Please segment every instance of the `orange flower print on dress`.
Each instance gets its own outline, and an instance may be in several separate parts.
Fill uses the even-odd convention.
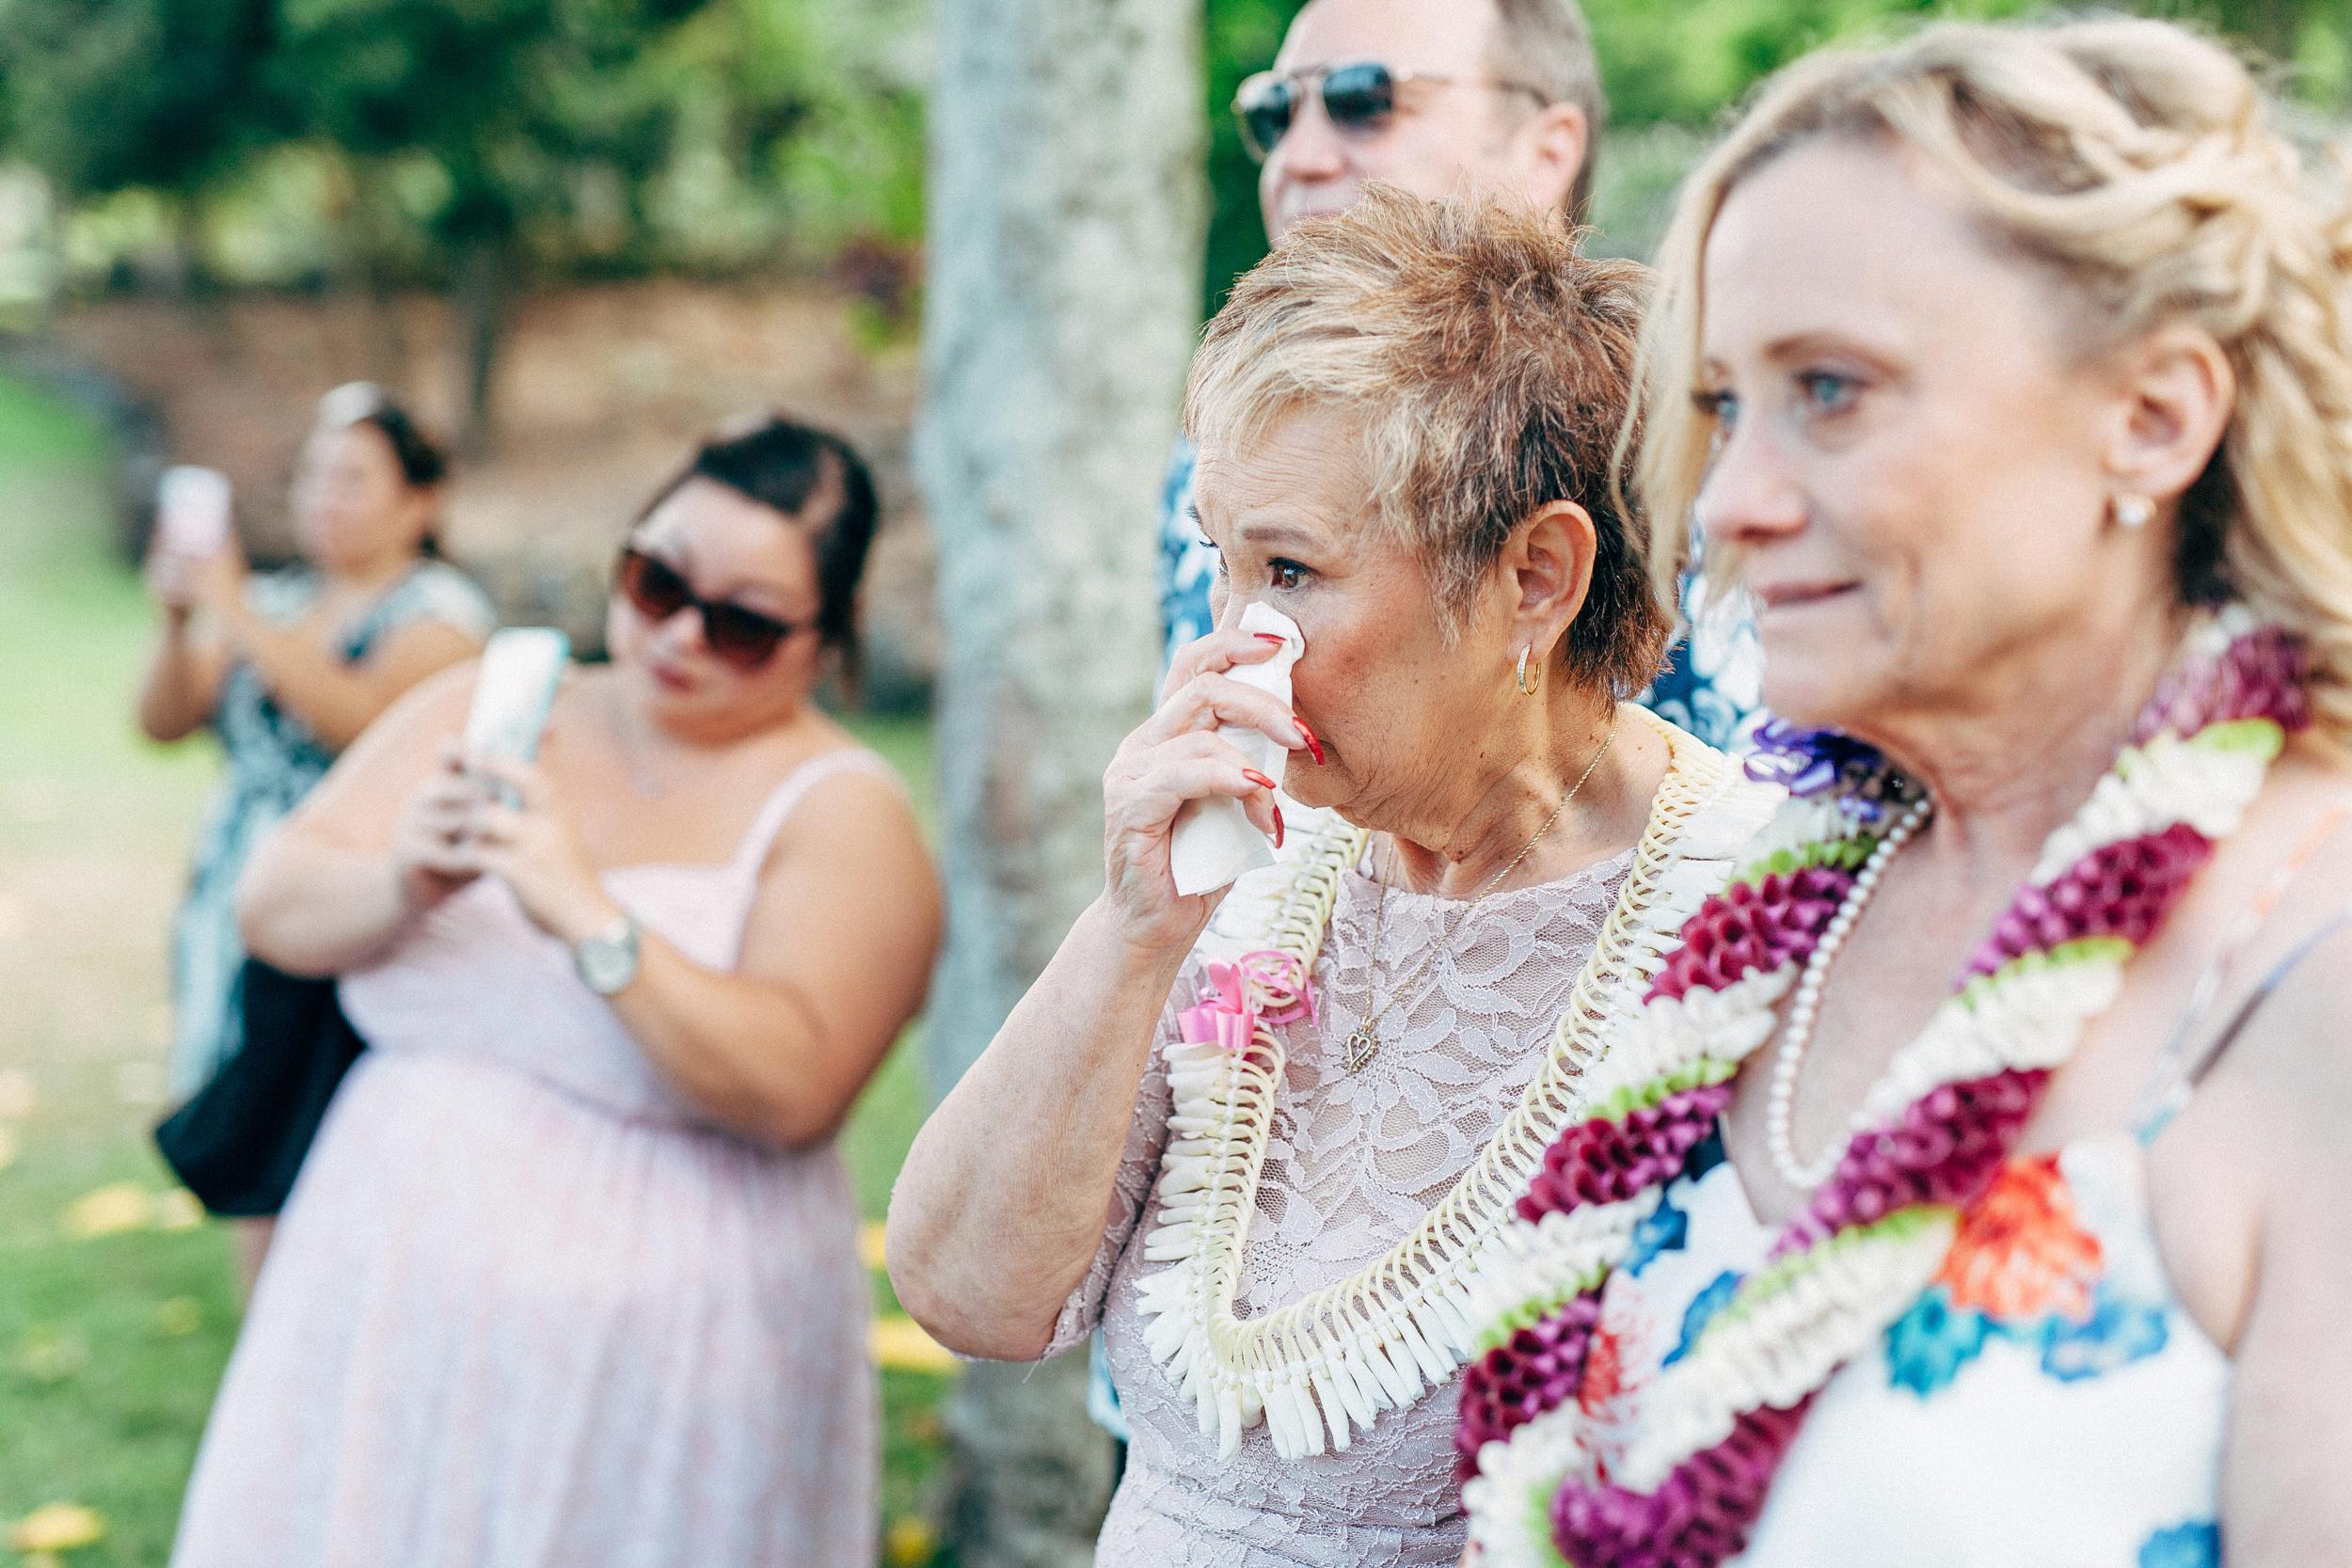
[[[1625,1375],[1627,1369],[1624,1344],[1618,1331],[1604,1319],[1594,1334],[1578,1396],[1579,1406],[1588,1418],[1597,1418],[1621,1400],[1626,1390]]]
[[[2010,1323],[2053,1313],[2076,1322],[2088,1318],[2103,1262],[2100,1242],[2076,1218],[2074,1201],[2054,1155],[2011,1161],[1963,1217],[1937,1277],[1948,1289],[1953,1303]]]
[[[1644,1291],[1631,1275],[1618,1275],[1609,1283],[1592,1338],[1576,1402],[1585,1418],[1584,1438],[1598,1473],[1614,1474],[1638,1430],[1643,1393],[1652,1382],[1662,1358],[1659,1315],[1646,1307]]]

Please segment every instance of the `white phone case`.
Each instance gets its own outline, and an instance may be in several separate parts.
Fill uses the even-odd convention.
[[[485,648],[463,736],[463,747],[469,761],[495,757],[531,763],[535,757],[551,705],[570,655],[566,635],[551,627],[507,628],[495,634]]]
[[[177,466],[165,470],[158,488],[156,528],[162,548],[172,555],[191,560],[210,560],[228,545],[230,526],[231,494],[230,479],[219,470],[196,466]]]

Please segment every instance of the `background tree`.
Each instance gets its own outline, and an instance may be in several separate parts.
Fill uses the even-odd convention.
[[[1152,513],[1198,321],[1203,206],[1200,11],[1163,0],[941,0],[938,10],[925,334],[927,387],[917,453],[939,553],[938,598],[946,640],[936,737],[951,935],[930,999],[928,1042],[936,1084],[944,1088],[980,1052],[1102,883],[1100,773],[1120,739],[1146,714],[1158,667]],[[1041,1368],[968,1367],[948,1410],[960,1463],[952,1531],[962,1568],[1082,1568],[1110,1481],[1107,1442],[1083,1415],[1084,1354]]]
[[[270,93],[265,78],[275,20],[273,0],[0,0],[0,145],[45,174],[59,199],[70,204],[139,188],[172,194],[185,220],[199,198],[288,130],[287,107]],[[183,245],[193,271],[194,247]]]
[[[660,163],[676,104],[663,98],[646,60],[667,33],[701,8],[704,0],[478,0],[463,8],[402,0],[280,0],[269,77],[305,135],[331,144],[372,171],[417,166],[441,184],[423,227],[443,261],[461,325],[466,444],[478,450],[489,439],[490,396],[505,301],[533,226],[560,229],[576,217],[584,174],[607,170],[623,192],[633,192]]]
[[[505,305],[521,282],[596,273],[807,265],[854,252],[861,286],[896,309],[907,307],[921,223],[924,6],[909,0],[0,0],[0,151],[40,168],[67,210],[94,211],[126,191],[162,198],[182,219],[179,250],[193,266],[204,257],[203,222],[225,213],[273,228],[271,253],[300,255],[303,230],[331,235],[329,253],[310,256],[295,275],[338,277],[379,292],[418,282],[449,293],[458,313],[469,445],[485,437]]]

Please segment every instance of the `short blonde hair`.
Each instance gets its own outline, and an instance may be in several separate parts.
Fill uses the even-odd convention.
[[[1825,137],[1894,139],[1957,178],[1994,239],[2053,272],[2081,329],[2076,346],[2093,356],[2169,322],[2197,325],[2225,351],[2238,388],[2222,445],[2183,502],[2177,583],[2185,601],[2230,592],[2301,638],[2312,654],[2314,706],[2338,733],[2352,730],[2352,214],[2279,128],[2277,113],[2245,65],[2223,46],[2171,23],[2101,17],[2045,24],[1937,24],[1889,48],[1816,53],[1780,72],[1686,183],[1661,254],[1661,296],[1642,346],[1645,433],[1626,435],[1651,520],[1654,570],[1669,581],[1685,556],[1692,507],[1705,476],[1714,426],[1689,400],[1699,371],[1703,256],[1709,231],[1733,187],[1792,148]]]
[[[1590,513],[1599,541],[1588,597],[1565,641],[1563,673],[1589,689],[1630,696],[1656,675],[1670,622],[1649,582],[1642,519],[1619,500],[1610,476],[1615,436],[1631,412],[1634,356],[1646,275],[1635,263],[1583,259],[1561,221],[1493,202],[1427,201],[1375,184],[1343,215],[1301,224],[1240,281],[1209,327],[1192,371],[1184,412],[1186,433],[1202,449],[1245,455],[1288,414],[1310,407],[1336,412],[1359,431],[1375,524],[1418,552],[1436,585],[1441,622],[1453,631],[1515,529],[1549,502],[1575,501]]]

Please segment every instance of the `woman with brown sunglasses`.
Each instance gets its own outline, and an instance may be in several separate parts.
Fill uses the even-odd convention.
[[[628,542],[609,618],[610,666],[574,671],[557,696],[537,766],[472,766],[453,749],[471,698],[470,670],[428,685],[361,740],[256,863],[243,890],[244,930],[254,950],[295,972],[342,974],[343,1006],[372,1048],[345,1083],[286,1212],[194,1477],[175,1560],[179,1565],[870,1564],[875,1538],[876,1392],[863,1340],[869,1310],[850,1190],[831,1142],[850,1105],[922,999],[941,925],[939,893],[908,801],[888,768],[811,704],[821,674],[852,649],[854,598],[877,510],[864,465],[835,437],[774,419],[707,445],[642,515]]]

